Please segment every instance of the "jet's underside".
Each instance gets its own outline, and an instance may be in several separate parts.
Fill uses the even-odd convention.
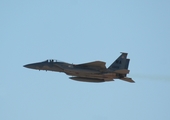
[[[89,82],[105,82],[105,80],[103,79],[92,78],[80,77],[69,77],[70,79],[78,81]]]
[[[79,71],[75,72],[71,71],[72,72],[68,71],[70,72],[64,71],[67,75],[73,76],[76,77],[76,76],[82,79],[86,78],[89,79],[97,79],[106,81],[110,81],[114,79],[112,78],[116,78],[116,74],[114,73],[106,73],[92,72],[91,73],[89,72],[90,73],[84,72],[77,72]]]

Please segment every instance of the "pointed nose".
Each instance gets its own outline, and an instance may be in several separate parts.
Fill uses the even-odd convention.
[[[29,64],[22,66],[28,68],[33,68],[33,65]]]
[[[22,66],[27,68],[27,65],[24,65]]]
[[[32,63],[34,64],[27,64],[22,67],[24,67],[32,69],[39,69],[40,67],[41,66],[37,63]]]

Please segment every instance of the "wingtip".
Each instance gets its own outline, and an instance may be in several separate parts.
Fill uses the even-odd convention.
[[[122,54],[127,54],[129,53],[123,52],[119,52]]]

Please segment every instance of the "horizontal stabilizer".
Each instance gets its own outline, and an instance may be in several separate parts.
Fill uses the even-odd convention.
[[[130,78],[124,77],[126,78],[122,78],[120,79],[128,82],[135,83],[135,81],[134,81]]]
[[[128,74],[129,72],[129,70],[125,69],[122,69],[114,71],[115,73],[124,74]]]

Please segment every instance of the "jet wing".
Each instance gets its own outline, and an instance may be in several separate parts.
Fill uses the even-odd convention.
[[[106,68],[105,64],[107,63],[100,61],[96,61],[87,63],[79,64],[78,64],[75,66],[86,67],[99,70],[105,70]]]

